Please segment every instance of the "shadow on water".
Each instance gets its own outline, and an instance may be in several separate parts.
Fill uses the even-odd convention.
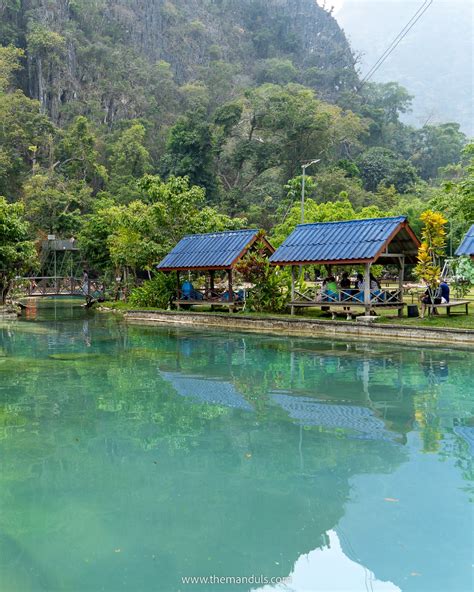
[[[209,590],[209,585],[181,585],[181,577],[199,575],[293,577],[293,590],[331,590],[344,573],[346,589],[365,590],[367,574],[378,579],[377,590],[467,590],[470,584],[472,543],[464,518],[472,511],[473,355],[468,351],[369,343],[303,339],[176,328],[128,327],[111,316],[66,310],[62,316],[41,302],[35,321],[11,322],[0,327],[0,507],[0,529],[13,537],[3,542],[12,560],[0,562],[0,583],[10,564],[19,565],[19,573],[41,573],[40,585],[70,590]],[[212,586],[217,590],[251,590],[256,586]]]

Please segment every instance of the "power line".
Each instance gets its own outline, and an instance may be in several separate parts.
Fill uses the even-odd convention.
[[[375,63],[372,67],[366,74],[362,81],[363,82],[372,76],[373,72],[375,72],[378,68],[398,44],[401,40],[403,35],[407,33],[414,20],[419,16],[421,16],[421,11],[426,7],[428,0],[424,0],[423,4],[419,7],[417,11],[406,24],[393,40],[384,52]]]
[[[366,74],[359,85],[358,90],[360,90],[365,84],[381,66],[389,56],[406,36],[408,33],[421,18],[432,4],[434,0],[424,0],[423,4],[410,19],[404,27],[403,27],[384,52]]]

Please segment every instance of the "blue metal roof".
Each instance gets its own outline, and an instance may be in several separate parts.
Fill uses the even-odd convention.
[[[230,268],[237,258],[256,237],[259,231],[255,229],[247,230],[230,231],[195,235],[189,235],[183,238],[165,258],[158,264],[157,268],[162,270],[183,269]]]
[[[406,217],[393,217],[389,218],[383,218],[322,223],[300,224],[269,259],[273,263],[281,264],[290,263],[353,261],[374,259],[396,230],[406,222]],[[413,253],[418,247],[408,234],[403,241],[408,242],[409,250]]]
[[[474,256],[474,223],[466,234],[461,244],[458,248],[455,254],[458,256],[467,255]]]

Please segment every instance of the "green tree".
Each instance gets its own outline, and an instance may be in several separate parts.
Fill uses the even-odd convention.
[[[119,202],[125,202],[138,197],[136,186],[136,181],[151,171],[151,160],[149,152],[145,145],[145,139],[146,131],[144,126],[139,123],[134,123],[122,132],[116,141],[111,145],[110,168],[110,177],[107,188]]]
[[[24,51],[18,48],[11,46],[4,47],[0,46],[0,92],[6,92],[11,86],[14,73],[21,69],[20,61],[24,56]]]
[[[369,146],[377,146],[391,149],[407,157],[411,149],[411,141],[412,129],[400,122],[400,116],[410,111],[413,98],[404,87],[395,82],[381,83],[367,82],[358,93],[353,91],[345,92],[339,103],[346,108],[352,110],[362,116],[368,123],[368,137],[366,141]]]
[[[449,165],[458,163],[461,159],[463,149],[466,143],[466,138],[465,134],[461,132],[459,124],[455,123],[447,123],[438,125],[426,125],[414,133],[414,143],[412,161],[419,171],[421,177],[426,180],[435,179],[439,174],[440,169]]]
[[[343,196],[339,201],[334,201],[322,203],[318,203],[312,199],[305,200],[305,223],[338,221],[378,217],[382,217],[386,214],[375,206],[369,206],[357,211],[347,197]],[[301,208],[300,203],[295,203],[288,212],[283,222],[274,226],[270,239],[271,243],[275,246],[279,246],[291,233],[301,221]]]
[[[405,193],[417,182],[418,178],[415,167],[407,161],[398,157],[393,151],[385,148],[371,148],[362,154],[357,161],[357,165],[366,190],[375,192],[381,183],[388,186],[393,185],[401,193]]]
[[[88,263],[89,268],[99,273],[104,274],[112,267],[107,241],[113,229],[113,221],[109,211],[117,204],[109,197],[105,196],[101,196],[93,205],[92,212],[84,217],[82,227],[78,235],[78,243],[84,258]]]
[[[4,304],[9,291],[11,287],[12,280],[17,276],[30,271],[37,264],[37,256],[34,244],[29,238],[29,227],[23,216],[24,210],[22,204],[8,204],[5,198],[0,197],[0,304]]]
[[[218,185],[214,170],[214,139],[212,126],[206,120],[204,111],[199,109],[195,112],[188,114],[180,118],[170,131],[165,155],[162,160],[162,169],[166,175],[187,176],[192,184],[198,185],[206,189],[207,196],[210,201],[217,199]]]
[[[436,191],[428,205],[433,209],[441,212],[449,219],[449,237],[451,248],[453,252],[467,230],[474,220],[474,143],[470,143],[463,149],[462,154],[463,161],[459,171],[459,175],[456,180],[443,183],[441,187]]]
[[[290,59],[273,58],[262,61],[259,65],[257,73],[257,80],[260,84],[267,83],[282,85],[288,84],[295,81],[298,76],[298,71]]]
[[[97,139],[91,128],[91,125],[87,118],[79,115],[66,131],[63,138],[58,147],[58,160],[53,167],[60,172],[71,178],[82,180],[92,185],[95,190],[99,189],[107,179],[107,173],[105,168],[99,161],[99,153],[97,149]]]
[[[62,236],[73,235],[80,229],[82,216],[90,210],[92,199],[91,195],[92,189],[83,180],[68,179],[49,170],[39,172],[28,179],[23,188],[23,195],[22,200],[25,206],[26,217],[33,229]]]
[[[84,226],[78,238],[84,255],[97,270],[104,272],[108,269],[120,269],[126,275],[135,277],[139,269],[151,271],[153,267],[185,234],[218,231],[241,228],[246,222],[242,219],[232,219],[205,205],[205,192],[203,188],[191,185],[187,178],[171,177],[165,182],[160,177],[147,175],[138,184],[141,194],[141,200],[136,200],[126,205],[122,204],[118,205],[111,200],[103,199],[85,219]]]
[[[319,100],[312,90],[293,84],[284,87],[266,84],[255,89],[247,91],[241,105],[240,119],[230,119],[224,130],[224,136],[219,144],[218,171],[229,213],[245,211],[253,204],[261,203],[271,195],[276,203],[283,197],[282,189],[285,182],[301,172],[301,163],[311,158],[320,157],[322,167],[359,146],[359,140],[365,128],[364,122],[354,114]],[[235,104],[233,111],[237,112]]]

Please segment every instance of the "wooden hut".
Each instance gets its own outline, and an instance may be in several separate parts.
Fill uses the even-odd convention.
[[[257,241],[262,241],[269,256],[275,250],[258,229],[245,230],[229,231],[185,236],[159,264],[156,269],[165,272],[176,272],[177,287],[176,304],[178,309],[182,306],[209,304],[213,306],[225,306],[231,310],[243,305],[245,299],[233,291],[233,271],[238,262],[250,251]],[[205,289],[198,289],[184,290],[181,281],[181,272],[197,272],[203,272],[209,276],[209,282]],[[215,284],[215,272],[226,272],[227,278],[227,289],[223,292],[216,289]]]
[[[403,285],[405,265],[416,263],[420,242],[404,217],[381,218],[323,223],[300,224],[270,258],[270,262],[275,265],[292,267],[292,286],[291,311],[293,315],[295,307],[324,306],[329,308],[342,306],[346,311],[352,306],[363,306],[367,316],[375,307],[389,307],[398,309],[400,316],[403,310]],[[324,294],[297,293],[295,287],[295,272],[297,268],[306,265],[323,265],[330,270],[332,266],[364,266],[363,290],[342,290],[330,297]],[[370,285],[371,266],[376,263],[385,265],[394,263],[399,269],[398,289],[390,291],[371,290]]]

